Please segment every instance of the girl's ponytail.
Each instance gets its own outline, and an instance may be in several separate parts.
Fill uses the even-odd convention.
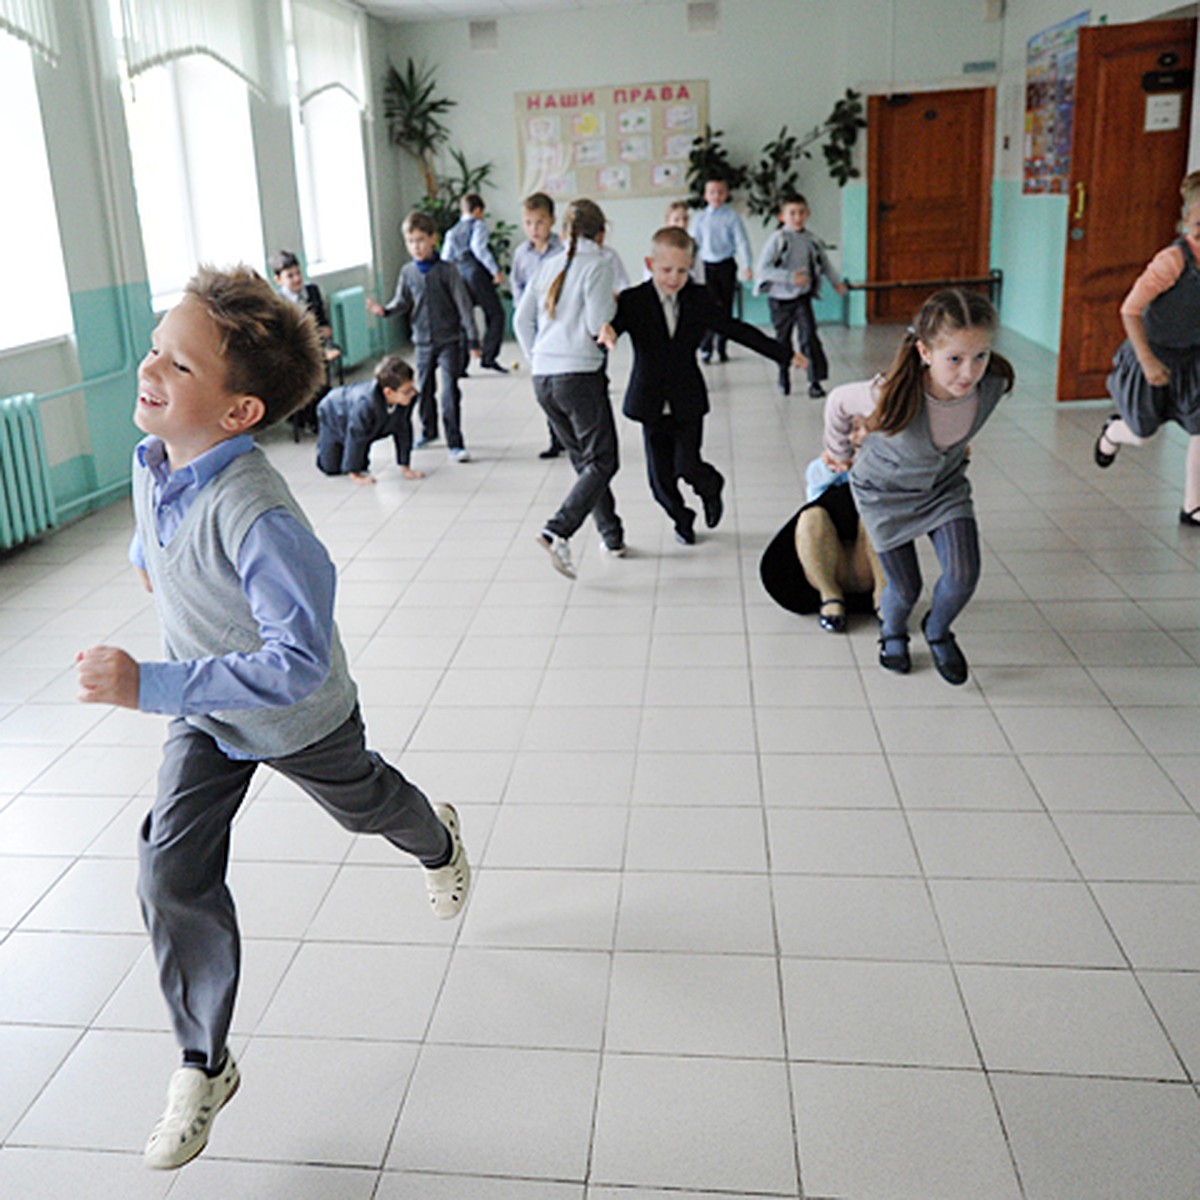
[[[900,432],[914,419],[924,400],[924,367],[918,347],[918,334],[915,326],[909,326],[888,370],[878,405],[867,422],[868,430],[891,434]]]
[[[547,291],[545,299],[545,309],[550,317],[554,318],[567,273],[576,254],[579,238],[595,239],[604,232],[606,221],[602,210],[591,199],[581,198],[571,202],[564,217],[564,232],[568,235],[569,241],[566,260],[562,271],[555,277]]]

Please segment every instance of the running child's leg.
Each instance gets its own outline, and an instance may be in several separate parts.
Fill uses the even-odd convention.
[[[954,520],[932,531],[930,535],[942,569],[942,573],[933,590],[931,607],[925,626],[926,637],[931,641],[938,641],[949,633],[952,622],[969,600],[977,585],[980,572],[980,559],[977,526],[973,518],[967,517]]]

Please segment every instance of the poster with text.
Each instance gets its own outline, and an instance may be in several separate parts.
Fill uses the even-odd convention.
[[[685,80],[523,92],[515,95],[518,165],[522,196],[542,190],[559,202],[582,196],[614,198],[658,196],[669,198],[686,194],[686,167],[692,139],[701,134],[707,121],[707,81]]]
[[[1078,30],[1089,22],[1089,12],[1085,11],[1038,34],[1029,40],[1027,50],[1023,193],[1066,194],[1069,185],[1072,127],[1077,66]]]

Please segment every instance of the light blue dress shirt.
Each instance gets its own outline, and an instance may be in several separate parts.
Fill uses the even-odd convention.
[[[542,262],[564,248],[561,240],[557,234],[551,233],[544,252],[538,253],[531,241],[522,242],[514,251],[509,279],[512,290],[514,311],[519,302],[524,291],[532,280]]]
[[[691,233],[698,244],[700,260],[709,263],[716,263],[735,258],[743,268],[753,265],[749,241],[740,217],[728,203],[716,208],[709,206],[702,210],[694,220]]]
[[[493,277],[499,273],[499,268],[488,246],[489,230],[485,221],[465,214],[445,235],[441,257],[450,262],[459,263],[471,253]]]
[[[293,705],[317,689],[328,675],[332,643],[336,571],[321,541],[288,511],[276,508],[261,515],[251,526],[242,543],[235,566],[263,643],[258,651],[184,660],[139,663],[139,710],[180,716],[229,710]],[[154,474],[155,533],[161,545],[169,544],[199,493],[235,458],[255,448],[252,436],[245,434],[223,441],[177,471],[171,471],[162,441],[154,436],[144,439],[135,449],[136,467]],[[146,570],[141,540],[146,531],[136,530],[128,553],[133,566]],[[232,757],[245,757],[222,744],[222,750]]]

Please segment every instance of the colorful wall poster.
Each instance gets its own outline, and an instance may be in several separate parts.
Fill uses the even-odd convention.
[[[1090,12],[1085,11],[1032,37],[1027,46],[1023,192],[1029,194],[1065,194],[1069,186],[1071,146],[1077,64],[1078,30],[1089,22]]]
[[[515,102],[519,176],[522,195],[541,190],[560,200],[581,195],[604,195],[608,197],[676,196],[686,194],[686,165],[692,139],[702,134],[707,118],[707,81],[689,80],[573,88],[516,93]]]

